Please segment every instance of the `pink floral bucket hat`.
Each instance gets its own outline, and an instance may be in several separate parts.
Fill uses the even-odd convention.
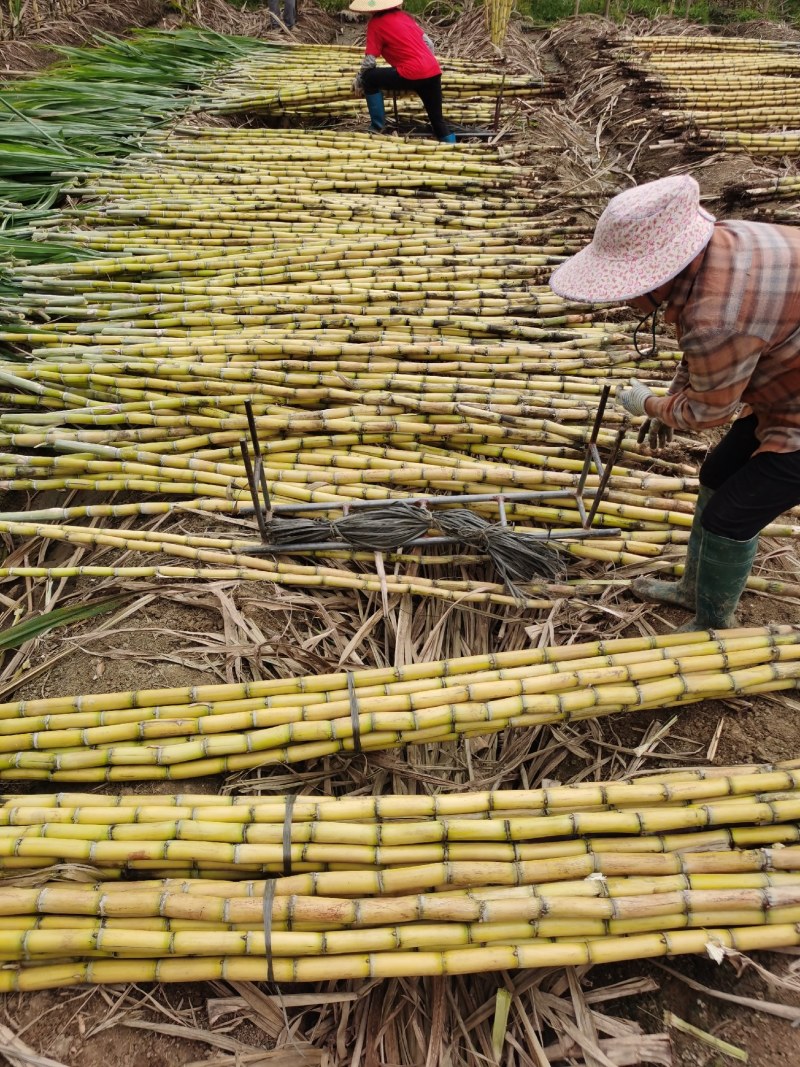
[[[700,190],[697,182],[689,174],[665,178],[626,190],[611,200],[598,220],[592,242],[556,269],[550,280],[551,288],[559,295],[568,299],[593,303],[629,300],[652,291],[676,276],[707,246],[713,232],[715,218],[700,206]]]

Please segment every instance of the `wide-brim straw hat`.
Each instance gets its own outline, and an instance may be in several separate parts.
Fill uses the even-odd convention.
[[[349,5],[349,9],[355,12],[368,13],[372,13],[402,6],[403,0],[353,0]]]
[[[674,278],[705,248],[712,236],[715,218],[700,206],[699,184],[689,175],[676,175],[626,190],[611,200],[598,220],[591,243],[556,269],[550,280],[550,286],[558,295],[571,300],[594,303],[630,300],[650,292]]]

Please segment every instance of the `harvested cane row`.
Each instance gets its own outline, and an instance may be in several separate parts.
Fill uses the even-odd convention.
[[[671,133],[684,133],[688,128],[695,132],[696,146],[710,150],[747,151],[753,154],[792,156],[800,151],[800,49],[796,42],[687,37],[648,36],[630,39],[622,64],[639,78],[650,103],[659,108],[663,126]]]
[[[214,130],[151,139],[146,152],[115,169],[88,174],[71,190],[87,202],[72,210],[73,227],[57,235],[101,256],[87,261],[17,269],[12,276],[21,294],[12,301],[28,320],[3,335],[7,343],[34,344],[35,361],[0,366],[7,413],[0,417],[2,487],[8,490],[125,490],[137,494],[139,503],[104,503],[23,514],[7,512],[7,521],[48,520],[33,533],[54,541],[87,535],[51,521],[169,511],[172,503],[141,500],[146,493],[173,497],[202,510],[239,511],[251,503],[240,443],[247,426],[244,405],[251,402],[271,494],[278,505],[378,500],[420,492],[480,493],[539,492],[540,500],[507,502],[510,516],[533,527],[582,525],[575,494],[581,483],[582,450],[606,377],[627,377],[633,366],[627,333],[609,330],[587,307],[565,305],[543,284],[552,267],[588,235],[582,227],[540,218],[525,168],[502,165],[495,150],[396,142],[323,132]],[[641,450],[630,430],[596,525],[646,532],[641,544],[666,544],[689,526],[695,483],[678,464],[661,463],[662,475],[641,475],[631,464]],[[192,556],[242,577],[341,582],[363,588],[364,579],[336,570],[290,569],[220,554],[237,546],[213,537],[180,544],[144,534],[129,538],[125,549]],[[650,557],[660,549],[602,541],[571,546],[574,554],[624,562]],[[432,584],[422,580],[413,585],[445,597],[482,595],[467,583]],[[620,412],[608,406],[598,441],[609,448],[623,424]],[[661,378],[678,357],[669,352],[636,368]],[[373,574],[368,587],[385,592],[409,586]],[[147,562],[127,575],[179,573]],[[354,193],[346,176],[357,162],[363,189]],[[587,507],[600,481],[593,471],[584,484]],[[404,181],[414,196],[414,216],[396,187]],[[183,570],[181,576],[212,576],[212,572]],[[511,602],[499,586],[487,593]],[[792,525],[769,531],[793,536]],[[123,547],[109,530],[109,547]],[[16,536],[30,527],[6,526]],[[280,191],[292,175],[292,194]]]
[[[212,979],[291,981],[461,973],[522,967],[587,964],[709,950],[787,947],[800,943],[800,776],[796,761],[776,766],[751,766],[570,787],[439,796],[307,797],[108,796],[85,794],[3,798],[0,821],[0,953],[6,965],[0,973],[1,991],[38,989],[83,983]],[[97,882],[58,881],[59,864],[77,864]]]
[[[296,45],[271,44],[231,64],[211,85],[207,110],[221,114],[244,113],[281,117],[306,122],[317,119],[336,120],[367,116],[364,102],[353,95],[352,82],[363,55],[363,48],[332,45]],[[484,62],[453,58],[442,60],[442,88],[445,109],[457,110],[459,122],[484,123],[494,120],[498,94],[505,98],[532,98],[552,95],[553,89],[542,77],[528,74],[515,74],[500,68],[493,69]],[[425,118],[424,109],[414,93],[400,94],[398,117],[403,121]],[[500,32],[503,13],[493,24],[494,32]],[[510,6],[501,29],[504,35],[510,13]]]
[[[546,607],[569,586],[515,590],[493,582],[389,575],[354,546],[357,567],[296,565],[253,557],[252,544],[218,536],[90,533],[72,525],[82,518],[166,514],[176,508],[241,513],[252,505],[241,441],[249,429],[244,406],[251,404],[269,490],[277,506],[373,502],[422,493],[493,496],[527,492],[537,499],[506,501],[506,513],[527,534],[582,526],[578,489],[588,510],[601,482],[594,470],[584,481],[582,452],[605,381],[635,372],[661,389],[679,355],[675,351],[633,364],[627,327],[607,327],[601,313],[556,299],[545,282],[553,267],[587,239],[586,228],[553,216],[550,203],[539,204],[530,171],[502,161],[496,149],[394,141],[323,131],[194,129],[148,139],[145,150],[120,167],[87,170],[69,189],[81,202],[51,236],[97,258],[13,269],[6,311],[19,319],[1,338],[13,348],[33,348],[33,361],[0,364],[0,488],[11,492],[92,491],[106,495],[101,502],[4,513],[6,533],[147,554],[143,561],[69,567],[39,559],[5,567],[4,577],[101,577],[238,578],[392,593]],[[597,440],[605,452],[623,431],[620,457],[593,524],[617,537],[569,542],[571,555],[623,564],[652,561],[666,546],[686,539],[697,484],[682,464],[661,459],[655,475],[637,471],[642,447],[610,404]],[[799,533],[791,515],[766,533],[792,537]],[[476,509],[495,520],[498,505],[484,499]],[[582,592],[603,592],[604,584],[582,584]],[[119,491],[133,495],[127,503],[112,500]]]
[[[315,759],[339,752],[365,752],[431,741],[447,741],[519,727],[526,728],[699,701],[707,698],[794,690],[800,678],[800,630],[784,627],[617,640],[420,664],[414,666],[186,689],[116,693],[0,704],[0,778],[84,782],[178,779]]]

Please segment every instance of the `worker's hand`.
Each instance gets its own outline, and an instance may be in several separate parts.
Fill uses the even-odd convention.
[[[654,416],[650,421],[649,431],[647,436],[650,449],[656,451],[665,448],[673,440],[673,429]]]
[[[359,70],[353,80],[351,87],[352,92],[354,96],[360,97],[365,95],[363,80],[363,76],[366,71],[377,66],[377,58],[368,54],[363,57]]]
[[[431,38],[427,34],[423,32],[423,41],[426,46],[433,55],[435,52],[434,44]]]
[[[646,414],[644,403],[649,397],[654,396],[653,392],[633,377],[628,388],[617,390],[615,398],[628,413],[635,416]]]

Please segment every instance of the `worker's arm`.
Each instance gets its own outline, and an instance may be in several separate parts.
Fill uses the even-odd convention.
[[[383,36],[380,27],[381,19],[370,19],[367,26],[365,49],[365,58],[371,57],[374,59],[382,55]]]
[[[689,383],[689,370],[685,356],[683,356],[677,368],[667,392],[668,397],[681,392]]]
[[[648,397],[645,403],[645,413],[672,427],[690,431],[718,426],[731,421],[739,406],[764,346],[763,338],[749,335],[733,335],[721,330],[704,329],[689,331],[681,340],[684,358],[672,386],[678,387],[664,398]]]

